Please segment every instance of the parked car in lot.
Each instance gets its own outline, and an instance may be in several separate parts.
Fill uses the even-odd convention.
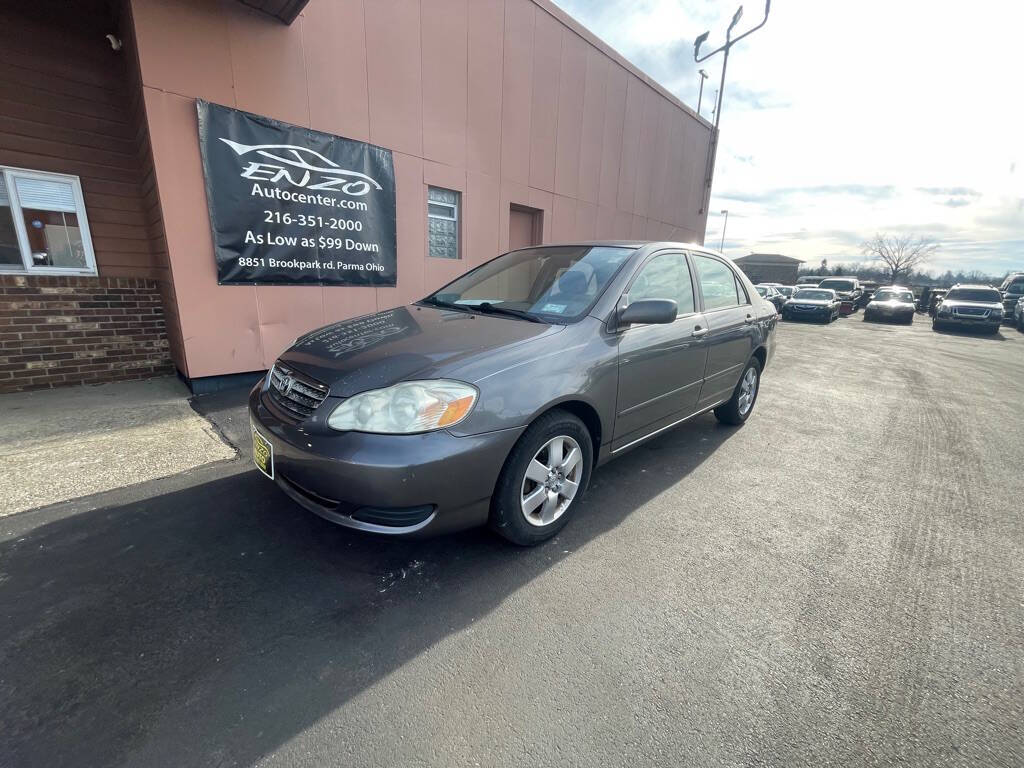
[[[892,286],[876,289],[871,301],[865,307],[863,321],[880,321],[912,323],[916,309],[913,292],[908,288],[897,286]]]
[[[858,303],[858,306],[862,308],[867,306],[867,304],[871,301],[874,294],[878,289],[880,285],[876,282],[870,281],[861,281],[860,286],[861,284],[862,293]]]
[[[1014,308],[1012,318],[1015,325],[1018,330],[1024,332],[1024,295],[1018,301]]]
[[[1003,315],[1002,297],[998,290],[990,286],[974,285],[954,285],[946,294],[937,308],[933,323],[933,329],[948,327],[961,327],[978,328],[990,333],[997,333],[1001,326]]]
[[[1002,297],[1004,310],[1003,315],[1005,320],[1012,320],[1015,309],[1020,298],[1024,297],[1024,273],[1018,272],[1010,275],[1003,281],[999,288]]]
[[[774,285],[759,284],[754,286],[759,295],[770,302],[775,306],[777,312],[781,312],[783,306],[787,299]]]
[[[821,281],[827,279],[827,276],[808,275],[798,277],[797,283],[797,287],[817,287]]]
[[[795,286],[786,286],[776,286],[776,290],[778,290],[787,300],[791,298],[796,288]]]
[[[934,318],[938,306],[948,291],[945,289],[932,289],[927,293],[927,297],[923,296],[919,304],[919,311],[927,312],[930,316]]]
[[[794,294],[792,298],[785,303],[782,314],[783,320],[815,320],[826,323],[830,323],[839,317],[840,303],[835,291],[830,289],[800,288]]]
[[[423,535],[488,524],[508,540],[527,546],[557,534],[577,509],[595,467],[691,417],[713,410],[719,421],[740,426],[751,415],[775,342],[776,311],[730,261],[715,253],[682,244],[615,242],[537,247],[507,253],[472,270],[417,303],[334,324],[299,337],[248,396],[256,466],[302,507],[341,525],[382,534]]]
[[[840,315],[849,315],[857,310],[863,293],[858,278],[837,277],[823,280],[818,287],[835,291],[841,303],[840,310]]]

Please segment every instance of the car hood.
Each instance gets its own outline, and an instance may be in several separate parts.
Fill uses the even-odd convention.
[[[998,309],[1002,308],[1002,302],[983,302],[959,300],[952,300],[946,299],[942,301],[941,305],[946,308],[967,307],[971,307],[987,309]]]
[[[400,381],[421,378],[438,378],[476,358],[502,348],[510,348],[564,331],[564,326],[534,323],[519,319],[411,305],[335,323],[306,334],[280,356],[280,360],[327,385],[332,396],[348,397],[363,391],[389,386]]]
[[[911,302],[896,300],[873,300],[868,304],[871,306],[881,308],[890,308],[894,309],[899,308],[913,309],[917,306]]]
[[[833,300],[829,299],[791,299],[786,302],[787,305],[794,306],[800,305],[815,306],[826,306],[831,304]]]

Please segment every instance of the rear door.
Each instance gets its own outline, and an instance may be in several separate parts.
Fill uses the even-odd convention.
[[[653,255],[639,267],[619,303],[620,308],[640,299],[671,299],[677,302],[678,314],[674,323],[628,326],[619,330],[619,382],[612,450],[616,449],[653,431],[693,413],[696,409],[707,359],[707,323],[698,309],[691,271],[685,254],[677,251],[662,251]]]
[[[716,257],[695,252],[692,257],[708,330],[707,337],[707,359],[703,383],[697,406],[703,409],[728,399],[736,385],[743,368],[753,351],[756,337],[755,309],[744,285],[730,265]]]

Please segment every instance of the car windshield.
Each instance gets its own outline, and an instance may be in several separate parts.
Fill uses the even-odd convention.
[[[1024,278],[1017,278],[1008,284],[1005,290],[1014,293],[1019,293],[1024,291]]]
[[[614,275],[635,249],[623,247],[589,246],[551,246],[515,251],[501,256],[471,271],[424,299],[421,303],[471,312],[517,316],[527,320],[560,323],[573,322],[585,315],[600,296]]]
[[[850,280],[825,280],[820,283],[819,287],[840,291],[850,291],[854,290],[854,282]]]
[[[1002,301],[1000,295],[995,289],[968,289],[952,289],[945,295],[945,300],[960,301],[993,303]]]
[[[874,295],[874,300],[879,301],[896,301],[914,303],[913,293],[909,291],[878,290]]]
[[[761,286],[755,286],[755,289],[761,297],[765,297],[768,293],[768,288]]]
[[[777,288],[777,290],[785,296],[790,297],[793,295],[794,289],[793,287],[786,286]]]
[[[793,298],[797,300],[828,300],[832,298],[832,291],[828,290],[808,289],[799,290],[794,294]]]

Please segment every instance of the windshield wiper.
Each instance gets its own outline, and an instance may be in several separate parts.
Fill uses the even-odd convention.
[[[543,321],[529,313],[522,311],[495,305],[489,302],[482,302],[473,308],[478,310],[483,313],[504,315],[518,318],[536,323],[543,323]]]

